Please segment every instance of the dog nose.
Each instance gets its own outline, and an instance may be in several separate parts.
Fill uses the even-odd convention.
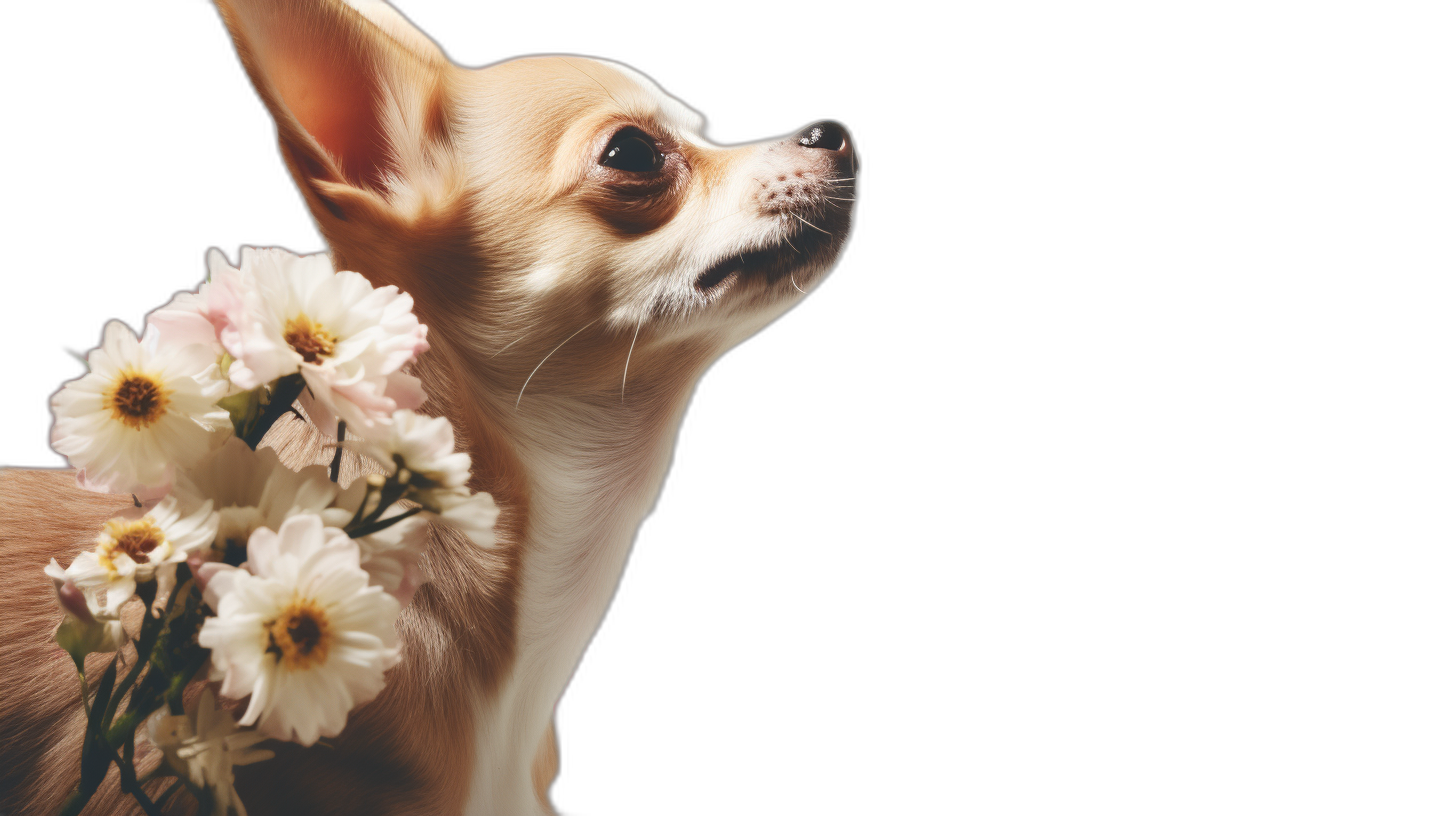
[[[809,148],[839,151],[847,147],[849,141],[847,132],[843,126],[831,120],[824,120],[810,125],[798,134],[797,139],[800,145]]]

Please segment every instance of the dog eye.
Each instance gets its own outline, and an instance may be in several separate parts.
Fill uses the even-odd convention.
[[[617,132],[612,138],[599,160],[600,165],[628,172],[643,173],[655,171],[662,165],[663,157],[656,147],[655,141],[641,130],[629,127]]]

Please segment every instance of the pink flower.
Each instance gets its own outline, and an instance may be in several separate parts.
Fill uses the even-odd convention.
[[[226,312],[218,339],[234,359],[227,374],[235,385],[249,390],[294,373],[301,373],[308,387],[301,400],[314,421],[328,432],[339,418],[359,431],[389,424],[394,410],[419,406],[425,397],[418,381],[400,370],[428,348],[427,330],[412,313],[413,300],[393,286],[374,288],[362,275],[347,271],[335,273],[326,254],[299,256],[280,249],[243,248],[240,269],[215,272],[208,308]]]

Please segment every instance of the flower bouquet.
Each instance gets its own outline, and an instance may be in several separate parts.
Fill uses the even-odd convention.
[[[492,546],[497,509],[490,495],[469,490],[470,458],[456,450],[450,422],[414,413],[426,398],[420,383],[404,369],[429,347],[410,297],[391,286],[376,288],[357,272],[335,272],[326,255],[298,256],[282,250],[244,248],[236,268],[217,249],[208,253],[209,280],[149,314],[140,338],[119,321],[106,325],[101,346],[85,357],[89,373],[65,384],[53,398],[53,447],[74,465],[82,488],[133,495],[133,510],[103,523],[94,541],[65,568],[53,560],[46,569],[65,615],[54,637],[76,664],[86,722],[77,787],[60,812],[80,813],[115,764],[121,787],[152,815],[176,796],[191,795],[203,814],[245,813],[233,785],[233,766],[270,759],[266,739],[312,744],[341,732],[351,710],[377,696],[400,657],[394,622],[420,581],[416,566],[429,520],[452,525],[480,546]],[[335,441],[331,464],[292,469],[261,443],[273,424],[293,413],[315,424]],[[340,484],[343,449],[358,452],[369,473]],[[87,678],[84,658],[92,652],[115,653],[98,680]],[[144,737],[162,759],[139,776],[136,747]],[[142,785],[157,776],[174,778],[155,798]],[[124,626],[121,613],[128,605],[141,608],[140,625]]]

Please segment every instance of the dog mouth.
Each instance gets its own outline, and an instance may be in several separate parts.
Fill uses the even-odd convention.
[[[794,271],[820,259],[835,241],[833,234],[817,231],[800,231],[794,235],[786,236],[765,248],[732,254],[718,261],[701,273],[695,282],[696,289],[704,294],[747,278],[760,278],[770,285],[791,277]]]
[[[733,276],[751,269],[762,268],[777,260],[781,251],[777,246],[766,249],[730,256],[716,263],[700,275],[694,283],[699,292],[707,292],[717,287]]]

